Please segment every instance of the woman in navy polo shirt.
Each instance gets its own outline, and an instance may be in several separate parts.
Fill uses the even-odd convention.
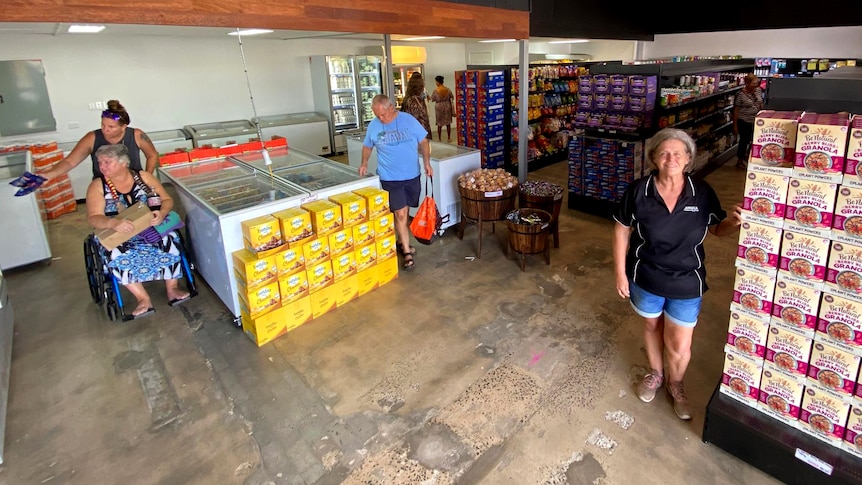
[[[646,156],[656,167],[650,174],[633,182],[623,194],[616,219],[613,248],[617,292],[623,298],[628,298],[636,313],[645,318],[644,334],[646,351],[651,370],[644,377],[637,390],[639,398],[646,403],[652,401],[665,380],[663,355],[667,354],[667,389],[673,399],[675,412],[680,419],[691,419],[691,412],[683,383],[684,375],[690,360],[692,336],[700,310],[703,293],[707,290],[703,242],[708,231],[718,237],[735,233],[741,223],[741,207],[737,205],[729,219],[713,189],[706,182],[695,180],[686,173],[695,157],[696,147],[694,140],[682,130],[667,128],[661,130],[646,143]]]

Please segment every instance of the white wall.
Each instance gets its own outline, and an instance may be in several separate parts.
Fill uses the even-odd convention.
[[[591,41],[586,43],[566,44],[551,44],[545,41],[537,40],[530,40],[528,47],[529,54],[587,54],[595,61],[608,61],[617,60],[629,62],[635,59],[636,42],[632,41],[613,40]],[[465,46],[467,58],[467,64],[518,65],[520,61],[519,42],[501,42],[499,43],[471,43]]]
[[[842,27],[763,30],[683,34],[656,35],[654,42],[642,42],[640,59],[658,58],[680,55],[740,55],[747,58],[761,57],[818,58],[842,58],[855,59],[862,58],[862,26]]]
[[[152,36],[56,36],[25,34],[2,34],[0,38],[0,60],[41,59],[46,72],[47,86],[57,124],[57,131],[38,135],[0,138],[0,144],[24,141],[42,141],[75,142],[87,132],[100,126],[100,112],[88,110],[90,102],[118,99],[129,111],[133,126],[149,131],[168,130],[190,124],[253,118],[253,112],[238,42],[235,37],[214,38]],[[382,41],[339,39],[307,39],[271,40],[244,36],[242,46],[257,115],[314,111],[309,56],[331,54],[363,54],[367,45],[382,45]],[[466,68],[463,43],[449,44],[429,44],[427,66],[429,90],[434,88],[433,75],[443,74],[451,84],[454,71]]]

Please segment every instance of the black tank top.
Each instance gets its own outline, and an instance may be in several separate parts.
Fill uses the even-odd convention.
[[[140,149],[136,143],[135,134],[135,129],[127,125],[124,136],[120,143],[126,146],[129,152],[130,163],[129,168],[135,171],[143,170],[140,159]],[[101,129],[92,131],[96,137],[91,155],[93,174],[93,179],[100,178],[102,175],[98,167],[98,161],[96,157],[96,150],[102,146],[111,144],[105,138]]]

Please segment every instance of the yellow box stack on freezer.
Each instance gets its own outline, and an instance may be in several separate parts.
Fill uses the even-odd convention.
[[[316,237],[308,240],[302,247],[305,263],[307,268],[319,262],[327,260],[330,258],[331,250],[328,236],[324,236],[320,237]]]
[[[301,270],[305,270],[305,258],[303,248],[299,247],[287,248],[273,255],[276,265],[279,277]]]
[[[373,227],[375,235],[375,239],[380,240],[378,239],[384,238],[394,233],[394,214],[387,212],[377,216],[372,219]]]
[[[308,265],[306,270],[309,284],[309,293],[312,294],[332,284],[334,275],[331,262],[328,260]]]
[[[305,270],[299,270],[291,274],[285,275],[279,278],[278,282],[282,305],[288,304],[301,298],[308,296],[309,292],[309,284],[307,274]]]
[[[280,224],[282,236],[288,248],[297,247],[302,244],[304,239],[308,238],[314,235],[311,218],[311,214],[306,210],[300,207],[293,207],[271,214],[278,219]]]
[[[372,221],[366,221],[355,224],[351,228],[353,235],[354,245],[358,247],[374,241],[375,238],[374,225]]]
[[[241,224],[245,247],[258,256],[266,255],[266,251],[274,249],[284,244],[280,224],[277,218],[271,215],[265,215],[240,222]]]
[[[376,244],[377,259],[378,263],[390,258],[395,258],[396,254],[396,238],[394,234],[389,236],[377,239]]]
[[[253,319],[276,308],[280,305],[281,301],[278,280],[255,289],[249,289],[240,287],[238,291],[239,295],[240,310],[246,313]],[[239,280],[237,285],[240,286]]]
[[[352,192],[366,198],[367,208],[367,217],[372,218],[389,211],[389,195],[387,191],[379,188],[369,187],[358,189]]]
[[[357,269],[357,265],[354,252],[351,251],[346,253],[336,256],[331,259],[333,271],[334,281],[338,282],[351,275],[355,275]]]
[[[257,288],[273,281],[278,275],[278,268],[276,262],[276,256],[270,256],[262,258],[258,258],[255,254],[246,249],[242,249],[232,252],[232,258],[235,272],[242,281],[246,288],[253,289]]]
[[[334,257],[341,254],[354,251],[354,242],[353,233],[351,228],[347,228],[332,233],[328,235],[330,250],[330,256]]]
[[[318,200],[306,203],[300,207],[310,212],[313,231],[318,238],[336,231],[343,227],[343,222],[341,210],[341,206],[328,200]]]
[[[343,223],[345,227],[367,220],[367,202],[365,198],[352,192],[344,192],[346,193],[337,194],[329,197],[329,200],[341,206]]]
[[[355,249],[355,255],[357,271],[361,271],[373,267],[377,262],[376,243],[372,242]]]

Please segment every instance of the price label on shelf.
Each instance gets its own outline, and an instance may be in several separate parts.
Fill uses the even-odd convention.
[[[831,476],[833,471],[833,466],[816,457],[805,451],[801,449],[797,448],[795,453],[795,457],[800,460],[815,468],[824,473]]]

